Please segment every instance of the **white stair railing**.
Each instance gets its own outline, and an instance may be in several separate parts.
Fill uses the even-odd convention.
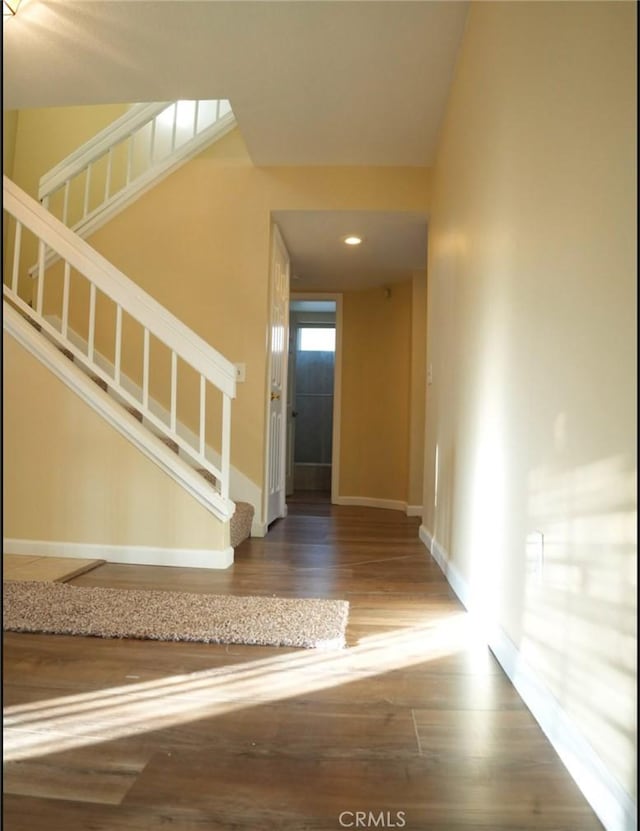
[[[125,405],[135,408],[155,431],[178,446],[181,455],[191,466],[205,471],[215,479],[214,503],[222,517],[230,517],[234,507],[229,498],[230,462],[231,401],[236,395],[236,375],[234,365],[134,283],[4,175],[3,187],[6,242],[6,257],[3,285],[4,297],[95,377],[100,378]],[[141,395],[138,399],[120,382],[123,371],[123,317],[127,315],[129,335],[135,326],[142,342]],[[168,354],[170,367],[164,384],[168,394],[168,419],[164,420],[149,405],[152,370],[152,341]],[[195,444],[176,431],[180,403],[180,367],[184,364],[182,371],[196,378],[198,404],[194,408]],[[111,319],[112,372],[107,372],[98,352],[97,339],[105,340],[105,327],[97,328],[98,308],[102,322]],[[36,237],[38,250],[38,281],[34,299],[27,299],[32,286],[25,263],[31,257],[25,237]],[[79,318],[86,345],[84,351],[70,338],[72,313],[76,332]],[[48,251],[52,251],[61,262],[48,273],[44,266]],[[205,452],[208,444],[220,450],[220,464],[215,466]],[[50,320],[60,320],[58,329]],[[208,409],[215,410],[210,419]]]
[[[44,175],[39,182],[38,200],[63,223],[83,237],[93,232],[112,216],[154,184],[159,178],[169,173],[214,140],[221,137],[236,125],[235,117],[227,100],[204,100],[137,104]],[[48,266],[53,256],[49,255]]]

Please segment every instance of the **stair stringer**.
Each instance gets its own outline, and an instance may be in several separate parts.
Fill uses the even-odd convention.
[[[87,404],[98,413],[115,429],[180,485],[200,504],[222,522],[228,524],[236,508],[233,502],[223,500],[194,469],[167,447],[161,440],[142,425],[107,393],[95,384],[90,377],[62,354],[57,347],[34,329],[7,301],[3,301],[3,327],[9,334]]]

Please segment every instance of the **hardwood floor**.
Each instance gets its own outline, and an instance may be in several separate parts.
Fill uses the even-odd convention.
[[[70,581],[78,585],[170,589],[200,592],[345,598],[351,602],[347,650],[332,652],[261,647],[151,642],[8,633],[4,635],[4,696],[5,718],[4,827],[8,831],[120,831],[264,829],[402,828],[435,831],[589,831],[602,827],[492,655],[477,641],[462,607],[417,537],[418,521],[393,511],[331,506],[316,497],[295,495],[288,518],[275,523],[266,538],[246,540],[236,551],[236,565],[224,572],[105,564]]]
[[[2,563],[3,580],[29,580],[49,582],[66,582],[79,575],[106,562],[102,560],[54,557],[31,555],[21,555],[3,554]]]

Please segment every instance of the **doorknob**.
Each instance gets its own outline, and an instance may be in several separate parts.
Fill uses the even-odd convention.
[[[280,397],[280,393],[272,392],[271,393],[271,401],[275,400],[279,400],[281,396]]]

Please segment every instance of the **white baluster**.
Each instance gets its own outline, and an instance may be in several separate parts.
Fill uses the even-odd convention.
[[[85,218],[89,211],[90,184],[91,182],[91,172],[92,168],[90,163],[86,169],[85,190],[84,195],[83,218]]]
[[[156,119],[155,116],[151,122],[150,150],[149,159],[151,167],[154,163],[155,146],[156,138]]]
[[[171,405],[170,423],[171,431],[175,433],[176,432],[177,412],[177,355],[175,351],[172,351],[171,356]]]
[[[218,98],[218,100],[216,100],[216,112],[215,121],[217,121],[220,117],[220,112],[221,102]]]
[[[38,245],[38,282],[37,291],[36,310],[39,315],[42,315],[43,303],[45,264],[45,257],[46,247],[43,240],[39,238]]]
[[[194,138],[198,132],[197,128],[198,126],[199,104],[199,100],[194,101],[194,114],[192,134]]]
[[[221,485],[221,495],[223,499],[228,499],[229,495],[230,473],[230,446],[231,424],[231,398],[227,395],[223,394],[222,426],[221,455],[221,472],[222,476]]]
[[[22,228],[22,224],[16,220],[16,225],[14,239],[14,246],[13,263],[11,289],[14,294],[18,295],[18,287],[19,269],[21,245]]]
[[[201,456],[204,456],[205,452],[205,414],[206,392],[206,379],[202,374],[200,377],[200,413],[199,436],[199,451]]]
[[[68,225],[68,213],[69,203],[70,183],[69,179],[65,181],[64,190],[63,205],[62,220],[63,224]]]
[[[172,129],[171,148],[171,152],[174,152],[175,148],[176,140],[176,135],[178,115],[178,102],[176,102],[174,106],[173,119]]]
[[[116,307],[116,321],[115,344],[115,356],[114,379],[116,384],[120,385],[121,369],[121,357],[122,335],[122,307],[118,304]]]
[[[149,330],[145,327],[144,332],[143,361],[143,407],[148,410],[149,390]]]
[[[61,333],[63,338],[67,339],[68,329],[69,303],[70,285],[70,267],[69,263],[65,261],[64,268],[63,290],[62,309],[62,325]]]
[[[93,362],[94,356],[95,330],[95,318],[96,296],[96,289],[95,284],[91,283],[90,286],[90,296],[89,319],[88,344],[88,358],[90,362]]]
[[[126,184],[129,185],[131,180],[132,164],[133,135],[132,133],[127,139],[127,157],[126,180]]]
[[[112,170],[113,151],[113,147],[110,147],[107,154],[107,168],[105,178],[105,182],[104,201],[106,202],[110,195],[111,186]]]

